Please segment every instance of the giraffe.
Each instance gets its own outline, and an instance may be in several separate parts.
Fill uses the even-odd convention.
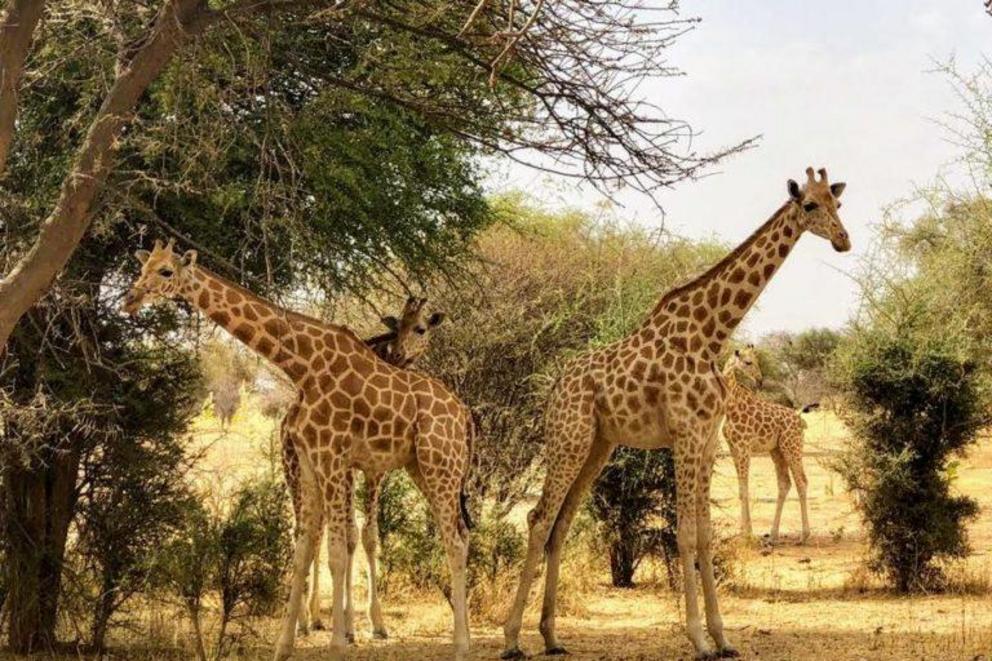
[[[445,315],[441,312],[426,315],[427,298],[409,297],[399,317],[387,316],[380,319],[389,331],[364,341],[383,361],[408,370],[427,349],[431,332],[444,321]],[[374,639],[386,639],[388,635],[383,620],[376,582],[378,543],[378,500],[386,473],[366,476],[365,505],[365,519],[361,534],[362,544],[368,563],[368,611]],[[285,428],[285,421],[295,417],[299,403],[295,402],[288,411],[280,428],[282,455],[285,479],[290,492],[298,531],[300,527],[301,497],[299,482],[299,464],[294,445]],[[309,595],[301,612],[299,627],[300,633],[305,635],[311,627],[318,629],[323,628],[320,618],[319,577],[320,535],[318,535],[313,552],[312,577],[305,590]],[[354,641],[353,609],[350,583],[346,583],[346,639]],[[353,553],[354,548],[349,548],[349,553]]]
[[[760,384],[762,376],[753,345],[748,345],[742,350],[737,350],[726,363],[723,373],[728,389],[725,420],[722,429],[722,433],[730,449],[738,477],[741,506],[741,531],[750,538],[752,531],[749,502],[749,467],[752,454],[758,452],[769,452],[775,465],[778,484],[778,498],[770,536],[772,542],[777,542],[782,511],[790,486],[790,471],[795,482],[801,506],[802,524],[801,543],[806,543],[810,534],[807,503],[807,480],[802,463],[805,422],[796,410],[765,400],[737,381],[737,373],[742,372]],[[803,413],[816,408],[814,404],[804,408]]]
[[[136,251],[142,270],[123,301],[124,312],[136,313],[141,306],[163,299],[183,299],[287,374],[300,394],[295,415],[283,424],[294,445],[300,466],[300,532],[295,543],[292,584],[274,659],[281,660],[291,657],[304,587],[322,517],[325,522],[333,587],[331,655],[341,659],[346,647],[344,595],[350,552],[358,542],[353,507],[353,469],[373,475],[403,467],[428,500],[446,550],[450,572],[456,658],[464,658],[470,646],[466,597],[467,523],[463,515],[463,485],[470,458],[470,415],[466,406],[437,380],[386,363],[348,329],[287,311],[198,265],[196,252],[174,253],[172,241],[167,246],[157,241],[152,251]]]
[[[504,626],[505,646],[503,658],[522,658],[519,642],[523,611],[543,553],[547,559],[544,598],[539,628],[548,654],[566,653],[555,634],[556,593],[563,543],[582,496],[619,444],[641,448],[673,447],[676,470],[678,546],[685,578],[686,630],[699,658],[739,655],[724,636],[713,571],[709,494],[719,426],[722,421],[727,388],[716,362],[737,326],[805,230],[827,239],[838,253],[849,250],[851,242],[837,214],[844,183],[829,184],[826,171],[808,168],[805,185],[788,180],[789,199],[743,243],[699,277],[664,294],[643,324],[623,340],[572,359],[565,367],[551,392],[545,412],[546,472],[542,495],[528,516],[529,532],[527,552],[517,591]],[[697,602],[695,571],[697,553],[705,606],[706,628],[718,648],[714,651],[704,637]]]

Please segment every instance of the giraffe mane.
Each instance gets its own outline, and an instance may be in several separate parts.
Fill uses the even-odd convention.
[[[770,225],[778,219],[793,205],[791,200],[786,202],[767,220],[760,226],[747,238],[718,262],[699,275],[681,285],[675,287],[664,294],[654,309],[655,314],[675,297],[686,292],[706,284],[716,277],[723,267],[736,260],[768,229]]]
[[[201,266],[197,265],[196,268],[214,278],[226,286],[245,296],[248,300],[258,302],[266,306],[277,308],[287,321],[296,321],[317,326],[321,328],[346,335],[355,341],[356,345],[360,346],[375,355],[374,351],[366,342],[362,340],[348,327],[320,320],[285,308],[265,299],[243,286],[229,279]]]

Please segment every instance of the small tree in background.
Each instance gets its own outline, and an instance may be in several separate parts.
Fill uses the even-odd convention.
[[[969,551],[965,526],[978,512],[977,503],[969,497],[952,494],[953,456],[962,454],[975,440],[986,419],[985,392],[975,365],[962,355],[960,343],[941,338],[928,337],[904,326],[890,329],[878,324],[874,328],[857,333],[846,349],[842,365],[850,406],[846,418],[855,435],[855,441],[837,464],[868,527],[873,569],[885,575],[899,592],[939,589],[942,584],[939,559],[965,556]]]
[[[589,508],[601,530],[601,538],[608,548],[612,584],[616,587],[632,587],[634,574],[641,561],[649,554],[661,555],[666,565],[670,583],[675,583],[674,561],[677,556],[675,482],[674,460],[670,450],[647,450],[619,447],[593,488]]]
[[[202,502],[190,501],[184,511],[183,524],[161,549],[154,567],[153,584],[163,589],[180,603],[191,620],[197,657],[202,661],[210,657],[222,658],[233,644],[228,625],[237,620],[262,615],[271,615],[283,601],[282,581],[288,569],[292,551],[291,522],[286,494],[281,482],[271,477],[240,486],[231,497],[232,505],[226,512],[210,511]],[[207,604],[213,601],[215,596],[219,612],[214,644],[208,647],[203,626],[203,615]]]

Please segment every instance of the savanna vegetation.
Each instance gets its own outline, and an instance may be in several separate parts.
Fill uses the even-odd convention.
[[[606,204],[596,211],[547,209],[524,193],[488,194],[487,167],[497,155],[588,182],[608,193],[622,183],[649,194],[693,176],[746,143],[704,156],[681,150],[689,127],[625,93],[638,80],[675,74],[661,56],[692,22],[667,6],[660,21],[645,25],[636,6],[569,0],[552,8],[515,2],[387,4],[249,2],[73,3],[9,0],[0,33],[0,520],[0,628],[10,653],[109,655],[124,658],[269,658],[292,553],[292,517],[279,465],[278,423],[292,396],[282,379],[184,306],[160,306],[130,318],[118,311],[125,286],[137,273],[133,250],[157,237],[174,237],[210,268],[285,306],[346,324],[367,337],[411,290],[448,315],[418,368],[444,381],[470,406],[478,429],[466,495],[475,526],[468,562],[477,655],[497,655],[502,621],[526,545],[525,520],[541,477],[543,399],[567,359],[625,336],[663,292],[718,260],[731,246],[648,230]],[[992,210],[992,69],[966,76],[951,70],[972,113],[953,126],[977,185],[972,193],[935,186],[893,210],[878,227],[879,248],[861,270],[863,306],[848,326],[757,337],[764,395],[795,408],[817,402],[823,410],[806,417],[814,536],[811,547],[773,547],[737,538],[736,484],[727,456],[720,455],[713,494],[721,588],[737,644],[758,658],[856,658],[868,648],[884,658],[974,658],[992,648],[991,568],[975,551],[992,544],[987,516],[992,459],[986,442],[990,401]],[[684,656],[674,522],[674,467],[670,452],[624,449],[614,454],[577,519],[564,563],[560,618],[580,659]],[[426,505],[405,474],[395,474],[380,497],[381,581],[393,640],[375,644],[361,635],[355,658],[444,658],[450,625],[445,557]],[[773,494],[774,470],[756,461],[753,491]],[[326,633],[302,642],[301,658],[321,658]],[[758,498],[754,525],[766,527],[772,500]],[[797,530],[797,514],[786,508],[785,533]],[[927,600],[898,600],[894,593],[927,593]]]

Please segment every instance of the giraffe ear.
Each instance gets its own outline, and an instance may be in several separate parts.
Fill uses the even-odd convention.
[[[441,312],[434,312],[429,319],[428,324],[431,327],[435,327],[439,325],[444,321],[446,317],[445,313]]]
[[[832,194],[835,198],[839,198],[847,186],[845,182],[840,182],[831,184],[830,189]]]
[[[795,180],[789,179],[787,183],[787,188],[791,199],[797,201],[801,200],[802,196],[802,192],[799,184]]]
[[[146,262],[150,256],[150,251],[142,249],[135,251],[134,255],[143,266]]]
[[[398,332],[399,326],[399,322],[397,318],[393,316],[386,316],[381,318],[381,322],[390,330],[393,332]]]
[[[188,250],[182,255],[181,262],[184,267],[190,267],[196,264],[197,257],[198,253],[194,250]]]

